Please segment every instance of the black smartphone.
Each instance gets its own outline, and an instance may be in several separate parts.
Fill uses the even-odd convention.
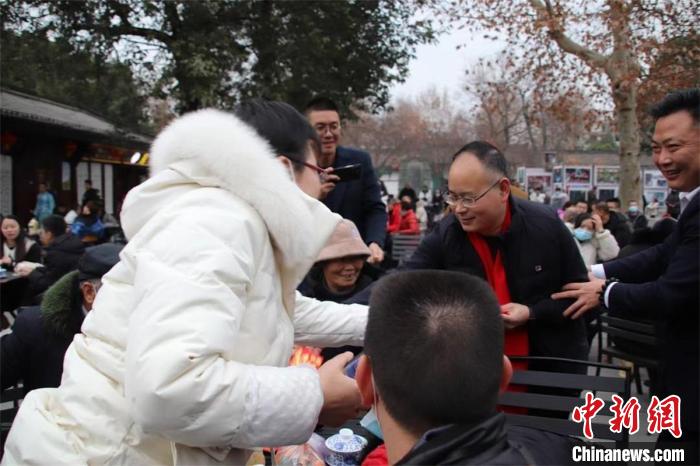
[[[352,165],[348,165],[336,168],[334,170],[331,174],[338,176],[340,179],[336,182],[344,182],[356,180],[360,179],[362,174],[362,166],[359,164]]]

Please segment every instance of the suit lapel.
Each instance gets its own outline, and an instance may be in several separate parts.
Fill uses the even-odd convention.
[[[686,221],[690,216],[694,215],[699,208],[699,203],[700,193],[697,193],[691,200],[681,214],[678,219],[679,224]]]

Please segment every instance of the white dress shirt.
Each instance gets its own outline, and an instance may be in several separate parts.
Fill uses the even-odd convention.
[[[693,198],[695,196],[700,192],[700,185],[693,190],[689,192],[683,192],[679,193],[681,214]],[[591,266],[591,271],[595,278],[606,279],[606,276],[603,264],[595,264]],[[618,283],[611,283],[605,291],[604,297],[604,303],[606,308],[610,307],[609,306],[609,302],[608,300],[611,289]]]

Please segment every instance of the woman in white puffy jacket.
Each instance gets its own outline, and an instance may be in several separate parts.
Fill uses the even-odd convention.
[[[594,264],[602,262],[616,258],[620,250],[619,246],[615,238],[609,230],[603,228],[603,223],[601,218],[596,214],[581,213],[575,219],[573,234],[577,241],[583,259],[588,269]]]
[[[315,166],[316,134],[303,117],[287,104],[257,101],[241,106],[234,115],[214,110],[198,111],[176,120],[157,137],[151,149],[151,178],[128,193],[120,218],[129,242],[118,263],[104,278],[96,301],[66,354],[61,387],[31,391],[22,404],[7,441],[3,464],[108,464],[131,465],[170,464],[245,464],[252,448],[306,442],[318,420],[336,423],[359,409],[360,397],[354,381],[342,375],[343,355],[329,362],[318,371],[307,366],[286,367],[294,343],[322,346],[363,345],[367,307],[320,302],[303,297],[295,291],[340,219],[312,196],[320,192],[319,170]]]

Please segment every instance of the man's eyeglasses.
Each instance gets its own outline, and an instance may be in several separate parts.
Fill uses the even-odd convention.
[[[325,124],[320,123],[314,126],[314,127],[317,132],[321,135],[325,134],[327,130],[331,132],[331,133],[335,133],[340,129],[340,125],[339,123],[335,123]]]
[[[449,193],[444,196],[444,200],[448,205],[452,207],[457,207],[459,204],[463,207],[471,207],[475,205],[477,201],[484,197],[489,191],[498,185],[501,181],[501,178],[495,182],[487,189],[482,193],[474,197],[472,196],[457,195],[453,193]]]

